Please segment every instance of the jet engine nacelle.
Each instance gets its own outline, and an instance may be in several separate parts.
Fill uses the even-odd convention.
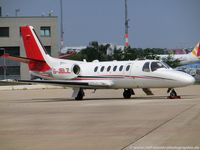
[[[65,64],[67,65],[63,65],[53,68],[52,70],[52,74],[54,78],[63,80],[67,79],[71,79],[75,78],[79,75],[80,71],[80,67],[78,65],[74,64],[70,65],[72,64]]]

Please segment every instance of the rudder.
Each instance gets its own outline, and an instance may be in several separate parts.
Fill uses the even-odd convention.
[[[192,51],[192,54],[195,56],[199,57],[200,55],[200,43],[197,43],[197,44]]]
[[[25,50],[27,58],[32,60],[34,60],[29,63],[29,69],[32,71],[46,71],[50,69],[49,65],[46,62],[43,56],[47,54],[41,43],[34,30],[33,27],[29,26],[21,26],[20,28],[20,32],[22,37]]]

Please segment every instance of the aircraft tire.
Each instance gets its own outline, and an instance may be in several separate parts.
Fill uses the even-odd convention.
[[[171,98],[172,97],[176,97],[177,95],[176,91],[173,89],[170,93]]]
[[[130,99],[132,94],[131,95],[131,90],[129,89],[125,89],[123,93],[123,97],[126,99]]]
[[[77,96],[76,95],[75,100],[83,100],[84,95],[85,95],[83,90],[81,89],[80,89]]]

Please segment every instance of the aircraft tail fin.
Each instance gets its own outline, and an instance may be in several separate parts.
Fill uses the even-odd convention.
[[[50,58],[51,58],[47,53],[45,49],[42,45],[35,31],[32,26],[21,26],[20,28],[20,32],[22,37],[25,50],[27,58],[28,59],[34,60],[36,61],[32,61],[27,65],[29,65],[29,69],[32,71],[46,71],[50,69]],[[42,65],[39,66],[41,67],[36,67],[41,63],[42,61]]]
[[[194,48],[191,53],[195,56],[198,57],[200,57],[200,43],[197,43],[197,44]]]

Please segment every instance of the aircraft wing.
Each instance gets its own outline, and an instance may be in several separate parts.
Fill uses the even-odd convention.
[[[105,80],[91,81],[86,81],[70,80],[18,80],[18,82],[29,83],[47,84],[53,85],[57,85],[66,87],[70,87],[74,88],[75,87],[91,89],[98,88],[108,88],[112,86],[114,82],[106,80],[105,82]]]

